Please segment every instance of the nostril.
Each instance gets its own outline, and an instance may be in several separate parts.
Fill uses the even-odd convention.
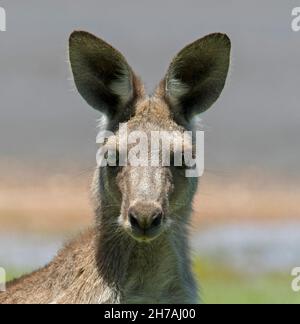
[[[131,226],[136,228],[140,228],[140,225],[136,217],[133,213],[130,213],[129,215],[129,219]]]
[[[131,230],[136,234],[150,235],[154,233],[161,225],[163,220],[164,215],[162,209],[160,208],[153,209],[152,206],[146,206],[144,209],[140,208],[138,209],[134,207],[129,208],[128,213],[128,222],[131,226]]]
[[[155,216],[154,217],[151,225],[154,227],[156,227],[160,226],[162,221],[163,215],[164,214],[160,213]]]

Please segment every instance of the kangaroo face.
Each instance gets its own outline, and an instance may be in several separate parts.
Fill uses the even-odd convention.
[[[181,209],[191,203],[190,198],[196,189],[197,179],[188,179],[185,175],[185,168],[184,164],[176,167],[174,163],[174,158],[176,154],[174,148],[181,147],[184,128],[178,125],[171,119],[169,107],[161,100],[157,98],[150,98],[139,101],[136,105],[135,116],[126,123],[127,133],[128,138],[132,134],[142,134],[144,143],[140,143],[145,149],[145,154],[139,156],[140,164],[136,165],[132,165],[129,157],[129,163],[125,166],[107,167],[99,172],[105,172],[105,181],[109,186],[110,192],[119,192],[117,203],[121,208],[118,224],[130,235],[134,238],[140,241],[150,241],[154,239],[163,232],[171,228],[174,222],[179,223],[187,220],[178,215]],[[163,145],[159,145],[159,151],[157,155],[159,158],[157,165],[153,166],[153,156],[151,153],[151,146],[154,140],[152,134],[169,134],[170,150],[166,150]],[[164,164],[162,158],[164,154],[168,155],[168,162]],[[128,145],[129,156],[132,148],[136,148],[136,145]],[[183,149],[177,153],[182,154]],[[130,143],[130,138],[126,140]],[[118,150],[117,155],[121,155]]]
[[[143,86],[121,54],[105,42],[86,32],[74,32],[70,38],[70,60],[76,86],[80,93],[89,104],[107,117],[107,129],[114,135],[106,140],[108,145],[115,139],[116,165],[100,167],[97,173],[97,197],[101,202],[101,208],[111,216],[105,219],[116,227],[116,231],[121,228],[134,239],[141,242],[150,242],[166,231],[171,231],[173,226],[178,226],[187,221],[186,216],[190,212],[193,198],[197,188],[197,178],[186,178],[186,165],[175,166],[174,159],[178,154],[177,147],[193,150],[193,139],[183,142],[184,131],[191,129],[192,118],[208,109],[218,98],[225,84],[230,60],[230,41],[225,34],[212,34],[193,43],[182,50],[173,60],[165,77],[152,97],[146,97]],[[162,164],[166,149],[160,144],[157,151],[158,162],[153,166],[153,155],[151,149],[153,133],[168,132],[172,144],[169,153],[169,164]],[[128,157],[135,144],[128,138],[137,132],[142,133],[143,143],[139,143],[148,154],[138,154],[139,164],[133,164],[130,158],[126,166],[119,162],[120,155]],[[120,143],[121,139],[127,143],[127,152],[123,152]],[[121,132],[120,125],[126,126],[127,131],[125,135]],[[108,209],[115,211],[109,214]]]

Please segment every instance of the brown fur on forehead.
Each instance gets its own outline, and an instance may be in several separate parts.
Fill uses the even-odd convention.
[[[152,131],[176,131],[183,132],[184,128],[178,125],[174,120],[172,111],[168,104],[163,100],[155,96],[155,97],[146,98],[137,102],[136,104],[134,117],[128,121],[128,127],[131,131],[135,130]]]
[[[174,149],[173,143],[177,143],[182,142],[182,149],[193,150],[193,139],[189,142],[184,141],[183,133],[187,130],[185,128],[177,124],[173,119],[172,112],[167,103],[162,99],[155,97],[150,98],[146,98],[137,102],[135,109],[135,115],[125,124],[127,129],[127,135],[129,136],[131,132],[140,131],[147,135],[149,143],[151,138],[152,132],[170,132],[170,140],[176,142],[171,142],[171,153]],[[124,138],[122,133],[120,136],[120,130],[117,130],[114,137],[109,138],[106,142],[107,147],[115,148],[115,144],[119,150],[119,145],[120,137]],[[129,149],[136,144],[130,144],[128,147]],[[175,136],[172,136],[173,132]]]

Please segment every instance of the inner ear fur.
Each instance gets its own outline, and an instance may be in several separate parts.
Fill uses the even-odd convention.
[[[209,35],[194,42],[183,49],[173,60],[164,79],[161,84],[159,92],[164,96],[171,106],[177,118],[190,122],[193,117],[205,111],[211,107],[219,97],[225,85],[230,63],[231,42],[227,35],[218,33]]]
[[[79,92],[86,101],[90,105],[97,110],[105,114],[111,119],[123,114],[126,106],[138,97],[143,95],[144,90],[142,84],[133,71],[122,54],[107,43],[101,39],[89,33],[81,31],[76,31],[71,34],[69,42],[69,52],[70,62],[75,84]]]

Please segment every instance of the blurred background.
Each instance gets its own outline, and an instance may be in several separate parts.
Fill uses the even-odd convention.
[[[93,218],[89,200],[89,187],[96,159],[97,112],[90,109],[74,89],[67,60],[67,44],[69,35],[74,29],[86,30],[103,38],[121,51],[151,92],[164,74],[173,56],[185,45],[209,33],[224,32],[230,36],[233,46],[232,66],[228,83],[220,99],[213,108],[202,116],[206,139],[206,169],[194,206],[192,241],[195,271],[202,287],[202,298],[205,303],[300,303],[300,295],[291,290],[291,269],[300,265],[300,177],[299,173],[300,155],[299,146],[300,124],[299,94],[300,74],[300,34],[291,31],[292,9],[298,5],[295,1],[184,0],[147,1],[143,0],[84,0],[54,0],[50,1],[28,0],[2,0],[0,6],[5,7],[7,18],[7,32],[0,32],[0,266],[6,268],[10,279],[42,266],[52,258],[65,241],[92,224]]]

